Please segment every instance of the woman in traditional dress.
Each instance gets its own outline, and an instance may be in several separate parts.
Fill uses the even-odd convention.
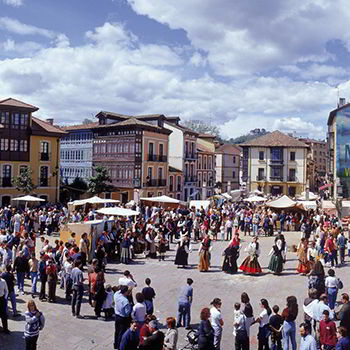
[[[178,246],[175,259],[175,265],[179,265],[178,266],[179,269],[181,265],[184,269],[188,264],[189,244],[188,234],[187,233],[183,235],[182,235],[179,241],[178,242]]]
[[[211,245],[211,240],[209,236],[210,235],[205,235],[205,237],[202,241],[200,245],[199,252],[200,259],[199,266],[199,271],[201,272],[205,272],[209,270],[210,262],[210,251],[212,246]]]
[[[225,250],[223,254],[225,256],[223,264],[222,269],[224,272],[232,274],[237,273],[238,268],[237,265],[237,261],[239,254],[240,244],[239,233],[237,229],[234,237],[227,248]]]
[[[297,254],[299,262],[298,267],[297,265],[297,270],[301,275],[305,275],[310,272],[310,263],[307,258],[308,245],[308,241],[304,238],[302,238],[297,249]]]
[[[283,243],[281,239],[277,239],[271,250],[268,255],[271,256],[270,263],[269,261],[268,269],[277,275],[281,273],[283,269],[284,258],[283,253],[284,255]]]
[[[258,274],[262,273],[262,270],[258,261],[258,258],[260,254],[260,249],[258,241],[258,237],[255,236],[252,241],[245,250],[248,254],[247,258],[244,260],[240,267],[240,271],[241,269],[244,273],[251,274]]]

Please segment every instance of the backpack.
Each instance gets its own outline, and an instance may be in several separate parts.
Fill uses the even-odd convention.
[[[338,289],[342,289],[343,287],[343,283],[338,277],[337,285]]]

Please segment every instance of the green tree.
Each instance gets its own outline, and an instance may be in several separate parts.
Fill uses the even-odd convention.
[[[89,179],[88,188],[88,192],[94,195],[97,195],[104,192],[112,192],[114,188],[114,186],[110,184],[112,181],[110,177],[106,168],[101,166],[97,166],[94,170],[94,176],[93,176]]]
[[[20,171],[20,175],[14,178],[12,182],[14,186],[15,186],[17,190],[27,195],[33,192],[37,187],[33,182],[32,177],[32,170],[28,167]]]
[[[198,133],[203,134],[210,134],[217,137],[219,140],[220,138],[220,134],[221,132],[219,127],[210,123],[211,122],[206,122],[199,120],[186,120],[188,121],[183,121],[181,124],[186,127]]]

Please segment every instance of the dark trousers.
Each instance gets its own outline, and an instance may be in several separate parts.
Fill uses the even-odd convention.
[[[47,298],[46,297],[46,284],[47,280],[46,279],[42,279],[41,281],[41,285],[39,297],[40,300],[43,299]]]
[[[56,287],[57,283],[56,280],[48,281],[48,297],[49,301],[55,301],[56,295]]]
[[[242,335],[237,332],[237,334],[235,338],[235,350],[249,350],[249,338],[246,333],[246,331],[244,335],[242,331]]]
[[[26,349],[27,350],[36,350],[37,348],[37,342],[39,335],[31,337],[25,337]]]
[[[6,308],[7,300],[5,302],[5,297],[3,296],[1,297],[0,298],[0,317],[2,322],[2,326],[4,330],[4,331],[8,330],[8,320]]]
[[[73,286],[72,293],[72,300],[71,302],[72,314],[76,315],[80,315],[80,312],[83,294],[84,290],[83,286]]]
[[[127,317],[122,317],[118,315],[115,315],[115,328],[114,339],[115,337],[114,344],[114,349],[119,349],[122,336],[126,332],[130,325],[130,319]]]

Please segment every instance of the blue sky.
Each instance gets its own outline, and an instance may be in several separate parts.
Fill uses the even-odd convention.
[[[65,124],[78,123],[102,110],[128,114],[160,113],[179,116],[183,119],[199,119],[214,123],[221,127],[224,137],[236,137],[256,127],[295,133],[304,136],[325,138],[328,112],[336,107],[338,96],[350,98],[349,68],[350,34],[346,30],[350,17],[350,10],[346,0],[249,0],[175,0],[62,0],[0,0],[0,98],[12,97],[40,107],[37,116],[44,118],[53,117],[57,123]]]

